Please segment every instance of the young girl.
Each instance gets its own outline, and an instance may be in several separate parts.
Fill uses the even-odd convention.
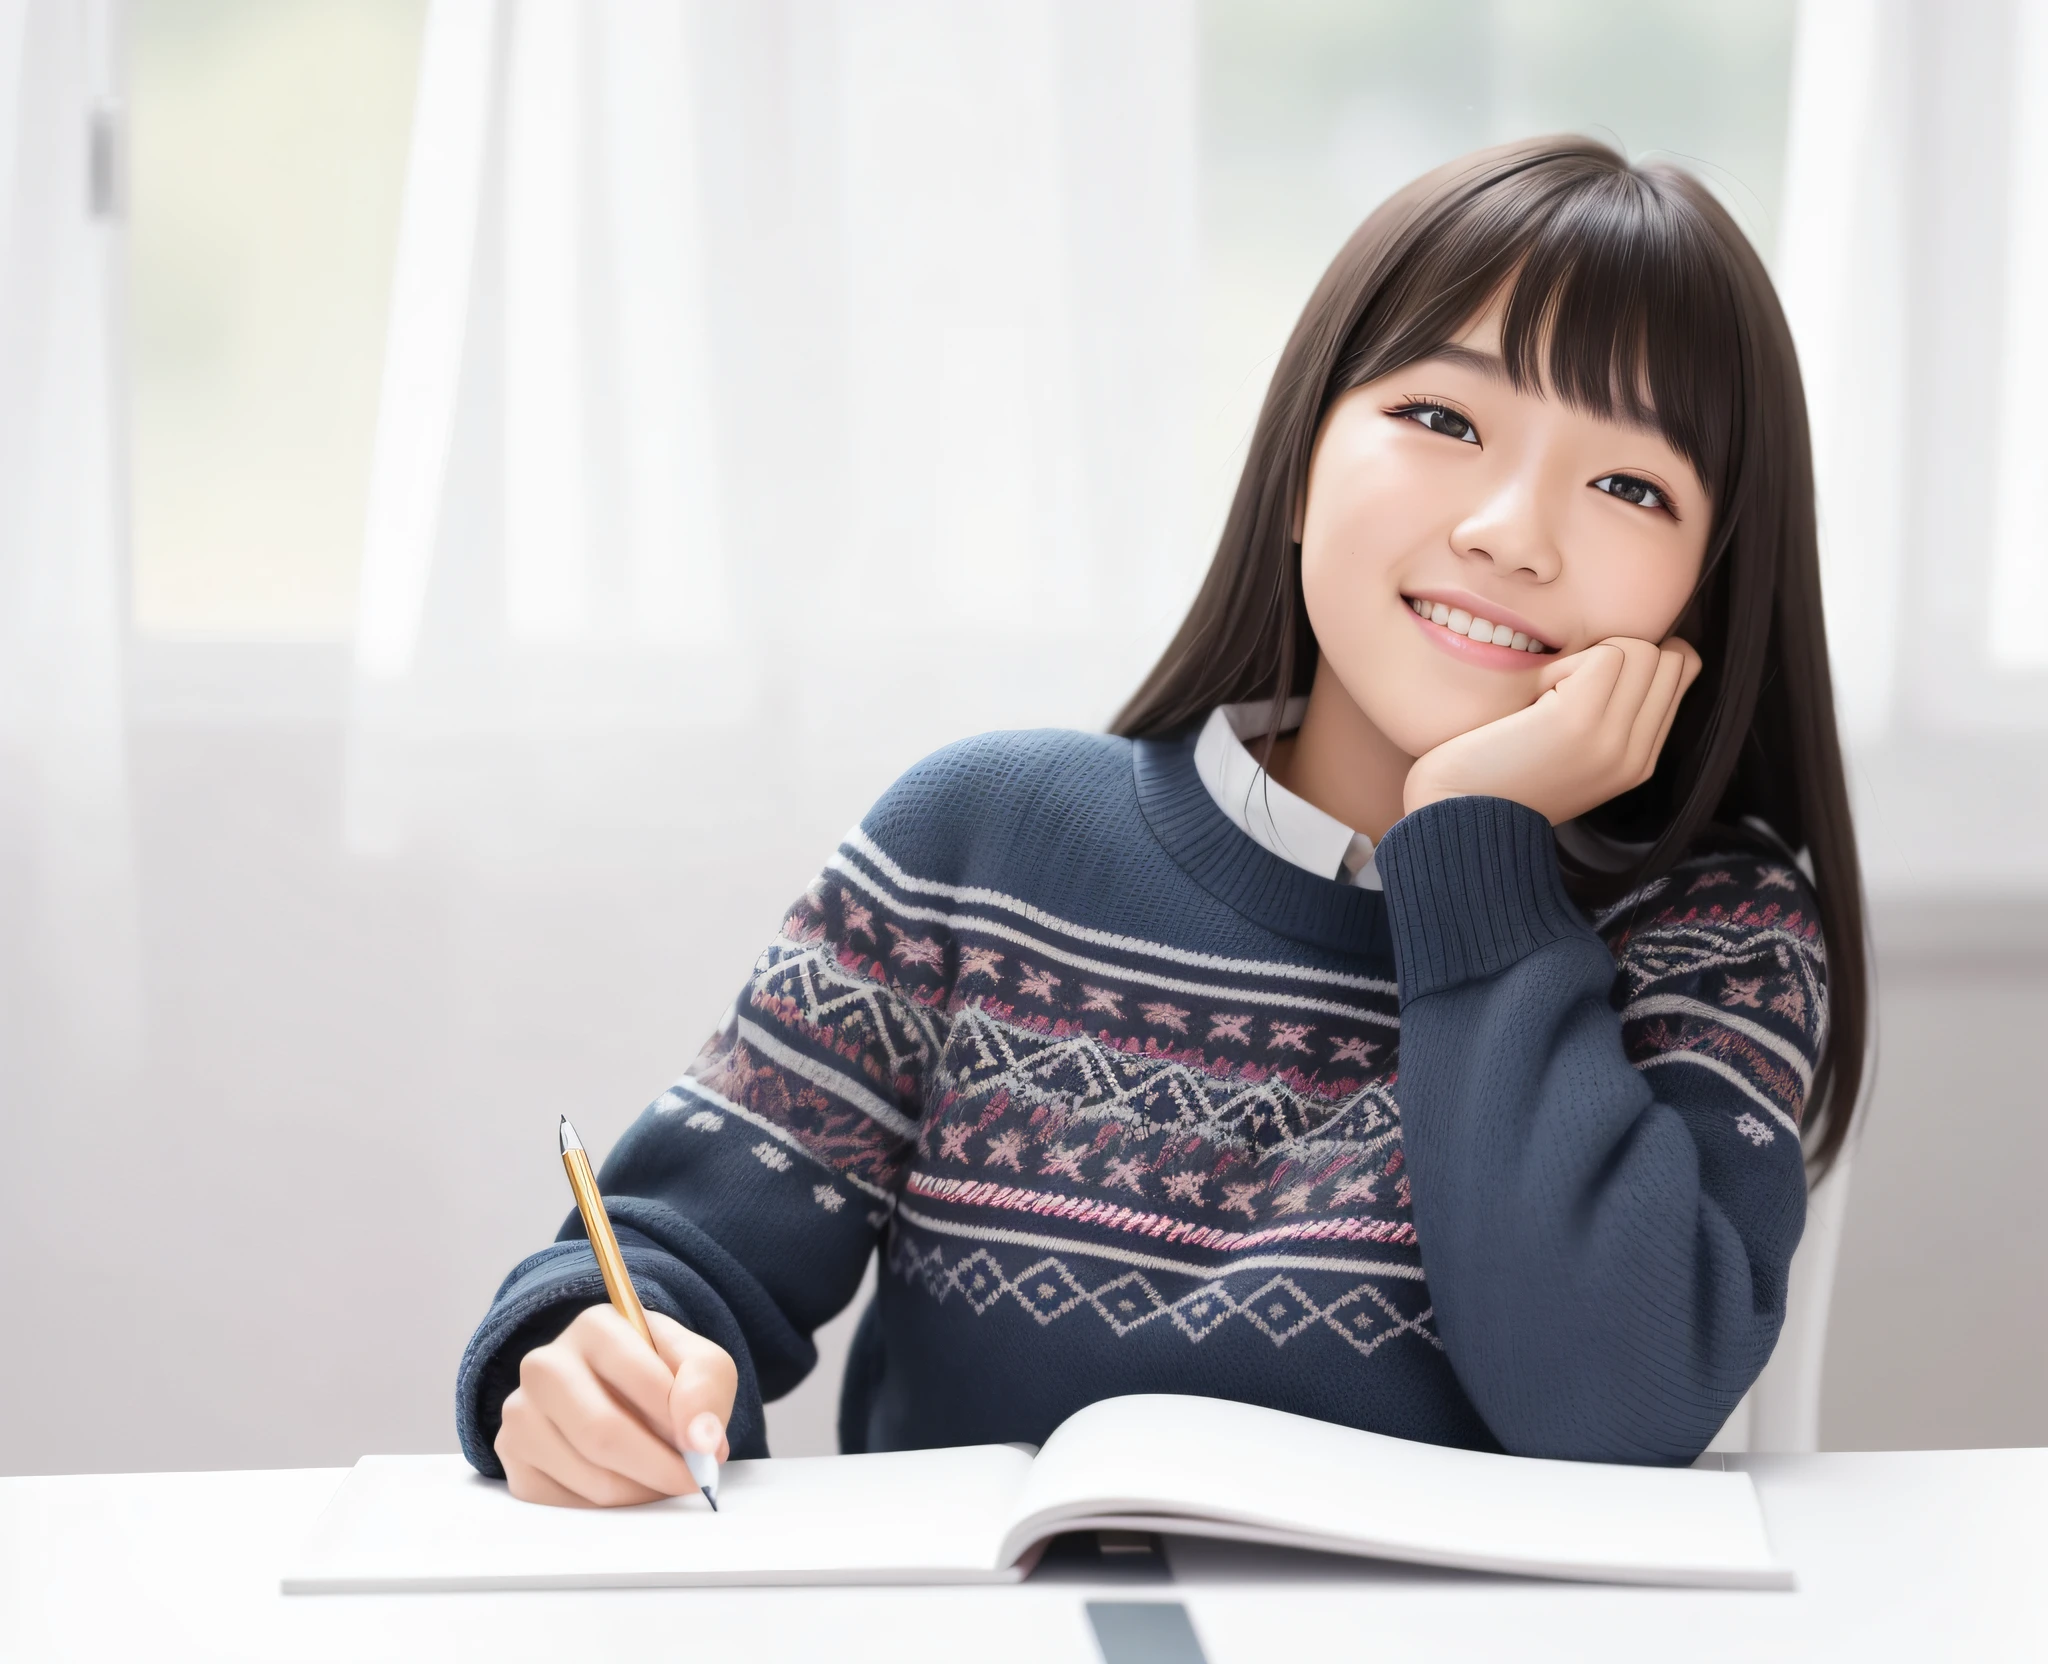
[[[1365,222],[1314,292],[1275,372],[1215,561],[1183,627],[1109,734],[991,734],[941,750],[894,784],[795,905],[699,1060],[621,1139],[601,1179],[662,1356],[611,1311],[578,1220],[509,1275],[460,1364],[459,1431],[471,1462],[534,1501],[617,1505],[695,1489],[678,1449],[764,1455],[762,1407],[815,1363],[810,1334],[847,1304],[879,1247],[879,1293],[858,1327],[841,1406],[845,1450],[1042,1439],[1071,1411],[1108,1394],[1166,1390],[1236,1398],[1408,1438],[1540,1456],[1683,1464],[1705,1446],[1772,1353],[1805,1209],[1806,1165],[1838,1150],[1855,1101],[1866,1032],[1862,912],[1822,634],[1807,428],[1791,342],[1762,266],[1730,219],[1691,177],[1569,138],[1486,151],[1420,179]]]

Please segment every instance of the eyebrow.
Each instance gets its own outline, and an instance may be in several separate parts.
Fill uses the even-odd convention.
[[[1447,343],[1424,355],[1426,359],[1438,360],[1474,370],[1494,380],[1507,382],[1509,378],[1505,363],[1500,355],[1483,351],[1456,343]]]
[[[1500,355],[1453,342],[1444,344],[1424,355],[1418,362],[1437,361],[1471,369],[1499,383],[1509,383],[1510,379],[1504,360]],[[1653,412],[1646,411],[1641,417],[1633,416],[1624,409],[1618,408],[1606,414],[1607,419],[1670,443]]]

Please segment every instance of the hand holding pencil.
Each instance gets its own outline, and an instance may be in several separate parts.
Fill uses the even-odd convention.
[[[657,1312],[645,1312],[631,1286],[580,1142],[564,1117],[561,1134],[562,1155],[612,1302],[582,1311],[557,1340],[528,1352],[521,1362],[519,1387],[506,1398],[495,1446],[513,1494],[525,1500],[568,1506],[621,1506],[700,1491],[715,1508],[716,1462],[730,1455],[725,1433],[737,1388],[737,1370],[724,1349]]]

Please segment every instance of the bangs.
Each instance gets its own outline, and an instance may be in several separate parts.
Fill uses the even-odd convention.
[[[1821,1129],[1807,1155],[1822,1170],[1844,1144],[1862,1076],[1869,1013],[1858,861],[1833,707],[1817,547],[1811,449],[1796,349],[1768,274],[1740,227],[1704,184],[1672,164],[1635,165],[1598,140],[1563,134],[1494,147],[1444,164],[1383,202],[1346,243],[1317,284],[1275,365],[1210,569],[1184,622],[1112,727],[1120,735],[1184,736],[1221,705],[1257,699],[1270,705],[1276,732],[1288,698],[1312,694],[1322,657],[1306,598],[1300,535],[1318,440],[1338,399],[1448,348],[1478,319],[1500,309],[1502,372],[1514,388],[1662,438],[1692,469],[1711,500],[1702,572],[1675,627],[1698,651],[1704,668],[1675,715],[1649,779],[1579,817],[1558,865],[1573,901],[1590,912],[1642,889],[1707,839],[1756,839],[1755,822],[1809,857],[1830,965],[1830,1036],[1809,1097]]]
[[[1515,389],[1554,397],[1590,414],[1655,431],[1689,462],[1717,506],[1722,502],[1737,450],[1748,358],[1738,285],[1724,242],[1707,222],[1687,176],[1662,167],[1560,166],[1554,157],[1547,167],[1494,179],[1471,193],[1450,193],[1408,231],[1402,257],[1356,334],[1378,349],[1346,355],[1336,392],[1440,351],[1492,305],[1502,305],[1502,356]]]

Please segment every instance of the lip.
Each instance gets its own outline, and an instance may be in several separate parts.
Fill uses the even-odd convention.
[[[1464,610],[1476,617],[1507,626],[1556,649],[1558,645],[1546,631],[1534,625],[1527,619],[1491,601],[1468,592],[1451,589],[1431,589],[1402,593],[1404,599],[1417,599],[1433,603],[1441,602],[1451,608]]]
[[[1526,619],[1466,592],[1451,590],[1430,590],[1401,593],[1403,610],[1414,625],[1440,649],[1473,666],[1511,670],[1529,670],[1557,653],[1534,654],[1509,647],[1475,641],[1458,635],[1416,614],[1408,602],[1413,599],[1460,609],[1539,640],[1548,640],[1541,632],[1531,629]]]

